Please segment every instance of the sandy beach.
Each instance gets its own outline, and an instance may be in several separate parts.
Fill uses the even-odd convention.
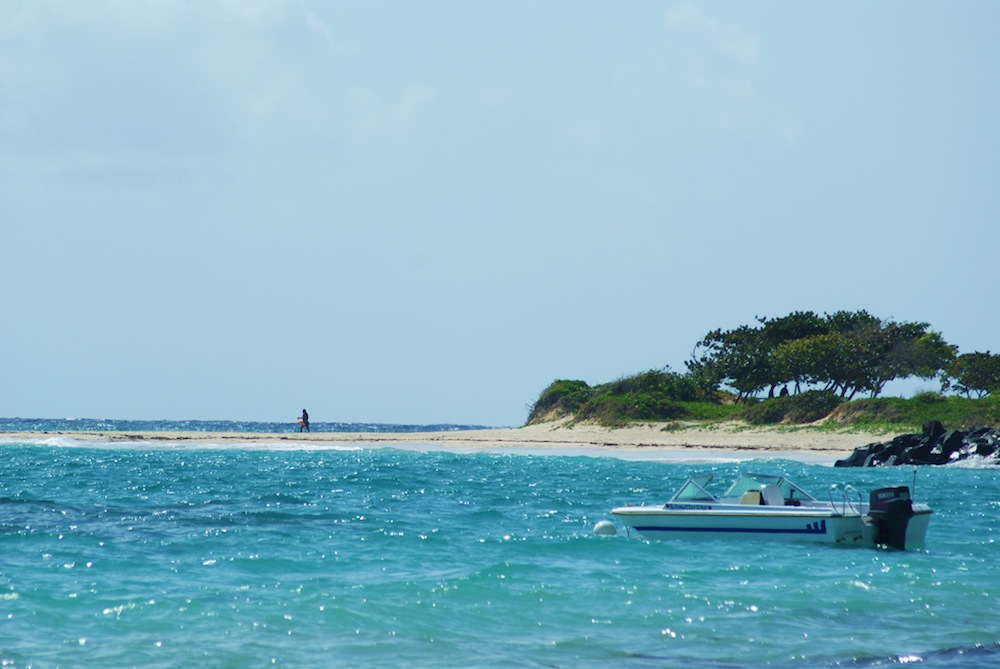
[[[33,433],[16,432],[0,433],[0,439],[9,440],[31,434],[33,438],[64,437],[105,442],[186,442],[236,446],[265,445],[276,448],[319,448],[351,445],[470,451],[606,454],[627,457],[679,458],[706,457],[785,457],[808,460],[832,460],[847,457],[856,447],[891,439],[895,434],[856,431],[849,429],[835,431],[813,427],[752,427],[736,422],[710,426],[647,424],[611,429],[595,425],[554,422],[515,428],[429,432],[387,433],[353,432],[271,433],[230,432],[116,432],[77,431]]]

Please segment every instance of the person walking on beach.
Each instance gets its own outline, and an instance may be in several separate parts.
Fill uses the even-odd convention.
[[[311,432],[309,422],[309,417],[307,411],[303,408],[301,417],[298,420],[300,427],[300,433],[304,428],[306,432]]]

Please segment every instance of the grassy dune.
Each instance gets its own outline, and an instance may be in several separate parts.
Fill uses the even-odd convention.
[[[1000,397],[988,396],[979,400],[936,393],[922,393],[911,398],[887,397],[846,400],[830,392],[810,391],[795,395],[736,403],[732,396],[719,392],[701,393],[688,377],[668,372],[652,371],[606,384],[591,386],[582,381],[557,380],[543,391],[533,406],[528,421],[528,425],[568,419],[575,422],[592,422],[608,427],[619,427],[638,422],[705,422],[744,421],[750,425],[823,425],[835,430],[850,427],[902,432],[918,431],[926,421],[939,421],[948,429],[970,429],[980,427],[1000,427]]]

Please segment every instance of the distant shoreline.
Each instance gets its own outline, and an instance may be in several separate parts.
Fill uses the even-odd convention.
[[[309,432],[297,433],[134,431],[0,431],[0,441],[15,441],[30,436],[32,441],[62,437],[81,441],[159,443],[181,442],[192,444],[244,446],[262,445],[285,449],[356,446],[387,446],[441,450],[601,454],[634,457],[641,453],[667,459],[672,454],[684,459],[695,457],[787,457],[810,460],[832,460],[845,457],[858,447],[893,437],[881,432],[835,431],[805,427],[749,427],[742,423],[725,423],[707,426],[702,424],[665,429],[664,424],[651,423],[612,429],[590,424],[567,425],[564,421],[512,428],[416,432]]]

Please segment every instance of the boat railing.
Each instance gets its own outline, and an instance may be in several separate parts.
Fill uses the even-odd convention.
[[[836,511],[839,505],[841,515],[848,515],[848,510],[852,516],[855,514],[860,515],[862,511],[863,497],[861,492],[849,484],[841,488],[835,484],[830,487],[829,494],[831,506]],[[851,496],[857,495],[857,505],[856,507]]]

